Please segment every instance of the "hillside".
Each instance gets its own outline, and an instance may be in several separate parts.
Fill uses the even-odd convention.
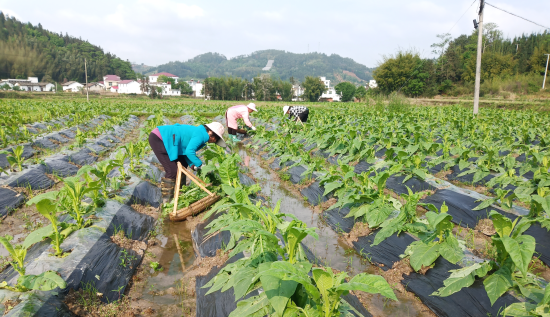
[[[97,81],[107,74],[114,74],[124,78],[136,78],[130,63],[119,58],[109,53],[105,53],[102,48],[91,44],[86,41],[68,35],[58,34],[49,31],[42,28],[41,24],[34,26],[30,23],[23,23],[12,17],[7,18],[0,11],[0,78],[25,78],[29,76],[38,77],[42,81],[57,81],[61,83],[64,79],[85,82],[84,67],[84,59],[87,58],[88,81]]]
[[[291,77],[302,82],[306,76],[325,76],[335,84],[342,81],[349,81],[357,83],[361,83],[372,79],[372,69],[360,64],[349,58],[345,58],[335,54],[329,55],[319,53],[299,54],[276,50],[265,50],[255,52],[249,55],[244,55],[229,59],[218,53],[206,53],[184,62],[176,61],[161,65],[148,71],[147,73],[160,72],[168,72],[185,79],[203,79],[207,77],[232,76],[250,79],[260,74],[269,74],[273,77],[288,81]],[[272,68],[267,71],[262,71],[269,60],[274,60]]]

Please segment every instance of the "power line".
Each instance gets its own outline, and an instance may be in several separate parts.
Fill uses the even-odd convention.
[[[456,22],[453,26],[447,33],[451,33],[450,32],[458,23],[470,9],[477,0],[474,0],[470,6],[466,10],[462,15]]]
[[[522,17],[518,15],[505,10],[497,7],[487,2],[484,3],[492,7],[507,13],[509,14],[517,17],[532,23],[538,26],[542,27],[546,29],[550,29],[550,28],[537,23],[530,20]]]

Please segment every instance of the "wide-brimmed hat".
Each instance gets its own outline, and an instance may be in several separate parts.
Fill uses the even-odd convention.
[[[247,106],[248,108],[254,111],[259,111],[256,109],[256,105],[253,103],[249,103]]]
[[[218,141],[216,143],[218,146],[225,147],[227,146],[225,142],[222,137],[224,133],[224,126],[220,123],[216,122],[212,122],[212,123],[206,125],[209,129],[219,137]]]
[[[283,114],[286,114],[288,111],[290,107],[288,106],[284,106],[283,109]]]

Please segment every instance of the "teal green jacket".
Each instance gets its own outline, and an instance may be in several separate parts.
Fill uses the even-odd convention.
[[[190,165],[200,166],[204,163],[197,157],[196,152],[206,145],[209,139],[209,136],[204,126],[198,126],[175,124],[174,125],[158,126],[158,128],[168,155],[171,161],[177,160],[179,155],[185,155],[187,163]]]

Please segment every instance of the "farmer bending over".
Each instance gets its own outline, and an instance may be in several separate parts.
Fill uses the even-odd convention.
[[[196,152],[202,148],[208,143],[215,143],[220,146],[227,147],[222,137],[224,132],[224,128],[222,124],[217,122],[212,123],[198,126],[176,124],[156,127],[149,135],[149,143],[158,160],[162,165],[166,173],[162,179],[161,190],[164,202],[168,202],[173,198],[176,176],[177,178],[177,162],[180,162],[185,169],[191,165],[195,171],[199,170],[202,165],[202,161],[197,157]],[[185,185],[185,177],[181,183]]]
[[[303,106],[284,106],[283,109],[284,115],[288,114],[289,115],[288,119],[293,121],[297,121],[299,120],[304,123],[307,122],[309,113],[309,109],[307,107]]]
[[[226,111],[226,121],[228,128],[229,139],[230,138],[235,141],[238,141],[236,134],[239,133],[243,134],[247,134],[246,130],[238,129],[237,119],[242,118],[244,122],[247,126],[253,130],[257,130],[252,124],[249,119],[249,114],[253,112],[253,111],[257,111],[256,107],[254,103],[251,103],[247,105],[237,105],[230,108]]]

